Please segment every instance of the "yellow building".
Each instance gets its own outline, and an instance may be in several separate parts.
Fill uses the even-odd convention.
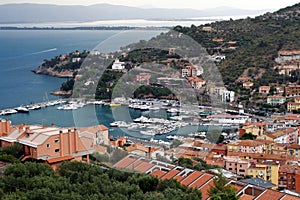
[[[261,178],[272,183],[276,185],[276,187],[272,189],[274,189],[277,188],[278,184],[278,178],[279,164],[270,163],[266,163],[260,164],[262,163],[258,163],[254,165],[252,165],[250,166],[247,171],[247,175],[254,177]]]

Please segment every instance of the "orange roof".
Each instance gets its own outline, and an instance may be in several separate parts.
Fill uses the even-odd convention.
[[[203,174],[202,172],[198,171],[194,171],[194,172],[181,181],[181,185],[182,184],[187,186]]]
[[[256,200],[266,200],[275,199],[279,199],[284,196],[284,193],[283,193],[273,190],[268,189],[264,191],[261,195],[256,198]]]
[[[64,157],[53,158],[47,159],[47,162],[50,164],[59,162],[73,159],[73,156],[62,156]]]
[[[243,125],[247,126],[251,125],[260,126],[266,126],[266,122],[247,122]]]
[[[143,162],[140,158],[139,160],[137,160],[133,162],[125,168],[129,169],[133,169]]]
[[[148,170],[155,165],[147,162],[145,162],[143,161],[141,164],[134,168],[134,170],[142,172],[146,172]]]
[[[290,149],[300,149],[300,145],[296,144],[292,144],[287,147]]]
[[[202,199],[204,200],[209,198],[208,189],[209,191],[210,187],[214,185],[213,179],[210,180],[201,187],[200,190],[202,194]]]
[[[235,191],[238,192],[246,186],[241,184],[231,182],[230,185],[237,190]]]
[[[177,175],[173,178],[175,179],[179,182],[185,178],[185,177],[178,175]]]
[[[288,195],[286,195],[280,200],[299,200],[300,198],[298,197],[287,194]]]
[[[102,125],[97,125],[99,126],[95,126],[87,127],[77,128],[78,130],[84,132],[82,131],[87,131],[92,133],[96,133],[100,131],[107,131],[108,129],[106,126]]]
[[[268,134],[266,134],[267,136],[272,138],[274,138],[272,139],[277,138],[284,135],[288,134],[292,132],[297,131],[296,129],[292,128],[285,128],[287,129],[280,130],[276,132]]]
[[[243,194],[240,196],[240,200],[252,200],[256,197],[254,196],[252,196],[247,194]]]
[[[123,159],[114,165],[116,168],[125,168],[136,160],[135,158],[134,158],[127,157]]]
[[[250,140],[240,140],[239,142],[238,140],[238,145],[241,146],[246,146],[255,147],[263,145],[264,143],[258,141]]]
[[[153,171],[152,170],[151,175],[158,177],[156,178],[160,178],[166,174],[168,172],[165,172],[157,169]]]
[[[214,177],[212,176],[214,175],[208,174],[204,174],[194,182],[188,186],[194,188],[198,188],[200,187]]]
[[[180,170],[172,170],[170,171],[160,178],[163,180],[167,179],[171,179],[180,172],[178,171]]]

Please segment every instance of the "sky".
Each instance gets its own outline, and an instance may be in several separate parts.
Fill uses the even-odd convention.
[[[95,4],[106,3],[120,5],[149,8],[187,8],[200,9],[213,8],[223,6],[225,6],[245,9],[258,10],[264,9],[271,10],[275,10],[289,6],[296,4],[294,3],[299,3],[300,0],[145,0],[85,0],[1,0],[0,4],[15,3],[38,3],[47,4],[70,5],[91,5]]]

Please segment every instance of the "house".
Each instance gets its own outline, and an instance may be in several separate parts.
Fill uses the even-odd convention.
[[[214,29],[210,26],[204,26],[203,25],[202,30],[205,31],[209,32],[213,30]]]
[[[269,181],[275,185],[274,189],[277,188],[278,182],[278,178],[279,164],[278,164],[271,162],[267,162],[263,163],[259,163],[253,164],[247,169],[247,175],[252,177],[255,178],[260,178],[266,181]]]
[[[254,140],[239,140],[241,141],[236,141],[237,145],[238,143],[239,148],[239,152],[248,153],[263,153],[264,151],[265,144],[262,142]]]
[[[287,105],[287,110],[290,111],[299,110],[300,108],[300,97],[296,97],[295,99],[294,97],[294,102],[288,102]]]
[[[31,159],[43,161],[54,169],[56,170],[57,164],[65,160],[74,160],[84,162],[89,162],[89,154],[93,153],[94,149],[94,138],[93,134],[84,133],[80,133],[77,129],[52,127],[48,127],[35,125],[20,125],[16,128],[12,129],[12,131],[6,135],[0,137],[1,146],[8,146],[17,143],[23,145],[23,154],[22,161],[29,159]]]
[[[245,133],[251,133],[256,136],[260,136],[265,134],[267,126],[266,128],[266,122],[246,122],[240,130],[240,137]]]
[[[116,58],[112,66],[112,70],[124,70],[125,68],[125,62],[119,62],[121,61],[117,58]]]
[[[249,81],[243,83],[243,88],[247,89],[251,89],[253,87],[254,83]]]
[[[230,91],[226,90],[222,92],[222,97],[221,95],[222,102],[233,102],[235,97],[235,93],[234,91]]]
[[[242,176],[246,176],[247,174],[247,170],[250,166],[251,165],[249,161],[245,160],[242,160],[238,157],[231,156],[228,156],[224,157],[224,168],[229,171],[235,174]]]
[[[106,126],[102,125],[99,125],[95,126],[81,128],[78,128],[78,131],[81,133],[86,133],[93,134],[94,136],[94,145],[98,145],[102,144],[105,145],[109,145],[109,143],[108,128]]]
[[[169,48],[168,51],[168,55],[175,55],[175,52],[176,48]]]
[[[98,50],[94,50],[89,53],[93,56],[96,56],[101,54]]]
[[[81,58],[79,57],[75,57],[77,58],[72,58],[72,63],[80,62],[81,60]]]
[[[290,97],[299,96],[300,94],[300,85],[290,85],[286,87],[285,88],[285,93],[286,97]]]
[[[203,87],[206,83],[206,81],[201,78],[197,77],[190,77],[192,78],[188,78],[188,80],[190,84],[192,87],[192,88],[197,89],[199,89]]]
[[[149,73],[141,73],[137,75],[136,76],[136,82],[143,84],[149,85],[150,83],[151,74]]]
[[[269,104],[273,106],[284,104],[286,100],[286,98],[282,96],[268,96],[267,99],[267,104]]]
[[[278,178],[278,186],[280,189],[284,189],[294,191],[299,193],[300,191],[300,169],[298,165],[292,164],[287,164],[279,167]]]
[[[269,86],[260,86],[259,89],[259,93],[262,94],[269,94],[270,90],[271,87]]]
[[[280,130],[273,133],[266,134],[258,137],[260,139],[268,140],[272,141],[276,143],[284,143],[293,144],[297,144],[298,132],[299,131],[295,128],[285,128],[287,129]]]

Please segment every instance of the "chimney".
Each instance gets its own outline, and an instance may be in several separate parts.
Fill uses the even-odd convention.
[[[25,131],[27,133],[31,132],[30,131],[30,127],[28,126],[26,126]]]
[[[10,127],[11,125],[11,121],[7,119],[6,120],[6,130],[5,130],[8,135],[10,132],[10,128],[12,127]]]
[[[60,156],[63,156],[64,152],[63,149],[64,151],[63,146],[63,132],[61,129],[59,132],[59,136],[60,150]]]
[[[68,139],[69,151],[69,155],[72,155],[73,151],[72,153],[72,136],[71,129],[68,129]]]
[[[149,145],[148,150],[148,156],[150,160],[151,158],[151,147]]]
[[[78,151],[78,132],[76,128],[74,128],[74,147],[76,154]]]

